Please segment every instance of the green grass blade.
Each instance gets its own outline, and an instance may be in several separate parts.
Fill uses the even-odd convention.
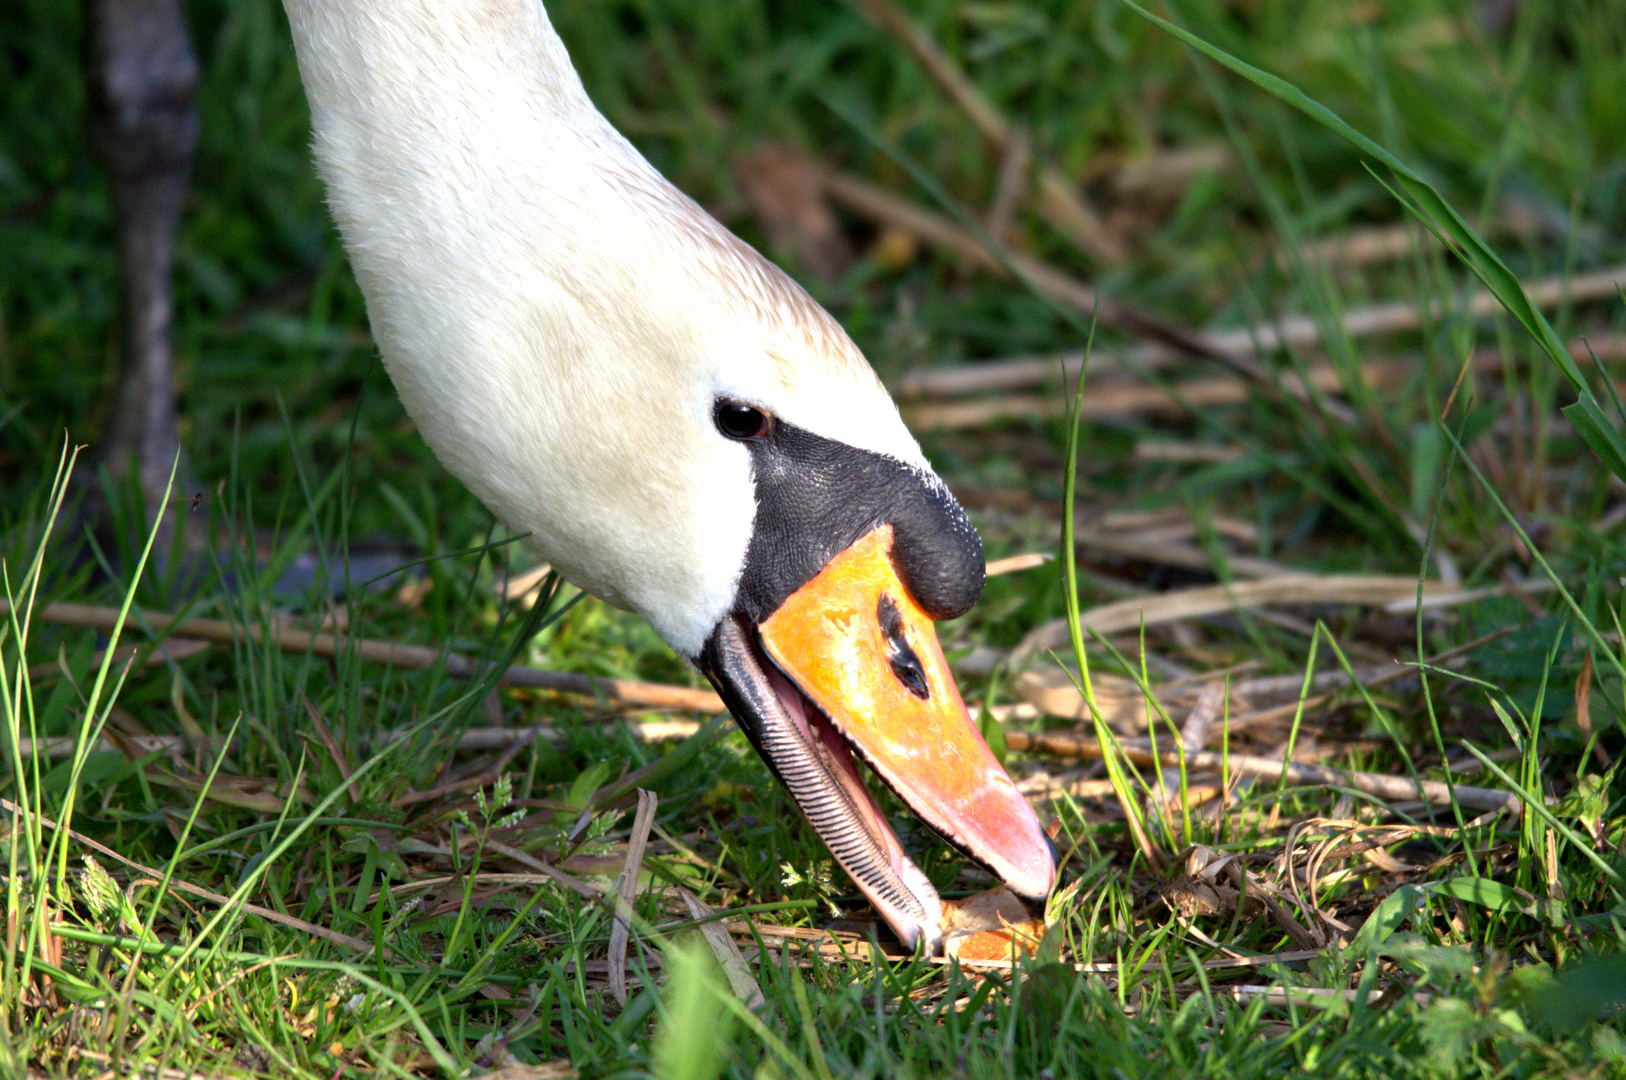
[[[1201,53],[1330,129],[1389,168],[1405,196],[1400,201],[1432,231],[1454,249],[1515,320],[1525,328],[1573,386],[1580,400],[1565,411],[1586,441],[1617,477],[1626,479],[1626,443],[1617,427],[1609,422],[1580,369],[1542,312],[1531,302],[1518,278],[1433,186],[1404,161],[1285,80],[1261,70],[1139,6],[1134,0],[1121,0],[1126,6]]]

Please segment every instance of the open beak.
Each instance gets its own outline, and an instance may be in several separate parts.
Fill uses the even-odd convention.
[[[935,951],[941,941],[941,902],[922,872],[909,860],[855,767],[854,752],[930,827],[1024,898],[1041,902],[1053,888],[1056,874],[1052,847],[1030,806],[989,750],[964,705],[938,644],[932,622],[910,597],[891,562],[892,528],[884,525],[859,538],[755,627],[742,617],[727,620],[714,636],[700,663],[819,837],[903,941]]]

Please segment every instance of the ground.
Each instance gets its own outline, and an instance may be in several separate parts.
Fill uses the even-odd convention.
[[[187,486],[170,503],[216,560],[153,559],[140,575],[140,499],[114,484],[112,525],[89,551],[51,496],[64,445],[95,447],[108,422],[117,293],[106,183],[82,139],[81,26],[71,4],[25,0],[0,13],[10,78],[0,98],[0,518],[9,618],[0,635],[7,743],[7,945],[0,983],[8,1071],[81,1076],[137,1067],[292,1076],[446,1074],[506,1064],[515,1075],[1622,1076],[1620,949],[1622,474],[1613,374],[1626,350],[1626,8],[1617,0],[1581,5],[1184,3],[1151,10],[1228,57],[1290,83],[1264,85],[1122,3],[550,4],[591,95],[661,170],[802,281],[853,333],[1005,567],[970,616],[941,627],[966,698],[1055,833],[1069,886],[1020,969],[904,958],[827,860],[740,735],[708,719],[703,685],[646,627],[593,601],[518,585],[527,559],[422,448],[374,358],[361,302],[323,210],[283,17],[274,3],[196,3],[188,10],[202,67],[200,144],[178,252],[176,342]],[[990,883],[898,812],[896,823],[939,888],[958,899]],[[601,894],[620,874],[631,901],[624,939]]]

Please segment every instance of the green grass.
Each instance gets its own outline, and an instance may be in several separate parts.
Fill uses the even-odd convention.
[[[155,561],[133,581],[148,527],[124,511],[100,556],[75,537],[58,466],[64,441],[93,444],[105,421],[116,298],[106,184],[83,143],[77,7],[27,0],[0,11],[0,38],[14,74],[0,94],[0,545],[11,612],[0,625],[4,721],[6,952],[0,964],[0,1073],[86,1076],[153,1068],[291,1076],[452,1075],[478,1064],[567,1062],[583,1075],[1579,1077],[1626,1076],[1623,866],[1620,480],[1611,478],[1612,392],[1589,363],[1567,372],[1537,341],[1610,343],[1626,331],[1626,303],[1607,295],[1517,317],[1467,318],[1460,304],[1481,280],[1414,223],[1408,250],[1370,263],[1313,254],[1312,245],[1407,223],[1398,190],[1501,288],[1626,264],[1626,3],[1524,3],[1503,31],[1482,26],[1476,5],[1170,4],[1152,11],[1197,36],[1191,46],[1122,3],[917,4],[910,11],[990,102],[1103,209],[1128,258],[1097,262],[1023,198],[1010,221],[1011,245],[1175,326],[1225,329],[1289,313],[1318,319],[1323,343],[1266,353],[1254,378],[1202,359],[1175,360],[1150,377],[1177,388],[1229,376],[1247,392],[1224,405],[1087,414],[1080,427],[1075,503],[1080,529],[1109,529],[1126,514],[1177,514],[1204,566],[1083,543],[1075,557],[1084,609],[1130,592],[1247,578],[1250,558],[1314,573],[1457,574],[1471,587],[1544,580],[1561,591],[1498,595],[1428,617],[1341,606],[1284,608],[1078,641],[1097,693],[1129,674],[1180,707],[1178,680],[1252,663],[1233,680],[1451,659],[1207,739],[1234,755],[1301,750],[1345,768],[1496,787],[1520,796],[1519,821],[1253,778],[1217,813],[1195,796],[1166,813],[1141,798],[1156,771],[1119,763],[1120,801],[1098,787],[1045,804],[1077,880],[1041,950],[1014,975],[896,959],[818,957],[775,928],[850,925],[861,908],[738,733],[680,749],[641,742],[604,705],[249,642],[157,651],[140,612],[159,609],[272,631],[335,617],[361,636],[598,675],[699,684],[644,625],[589,601],[522,611],[500,589],[526,559],[417,441],[367,343],[362,303],[323,211],[292,54],[274,3],[198,3],[189,12],[204,68],[203,134],[178,265],[176,338],[190,476],[179,510],[214,541],[222,570],[188,594]],[[777,142],[954,220],[986,222],[1002,161],[899,44],[845,5],[638,3],[552,5],[591,95],[661,169],[830,305],[884,375],[1085,347],[1091,318],[841,210],[855,258],[830,278],[751,213],[740,178],[751,153]],[[922,434],[998,555],[1055,547],[1067,512],[1067,388],[1054,383],[1044,415]],[[594,796],[642,768],[660,800],[637,895],[627,1003],[606,990],[611,913],[534,865],[600,886],[619,872],[633,815]],[[1009,650],[1069,607],[1056,565],[993,580],[976,611],[943,630],[952,651]],[[273,594],[277,573],[300,554],[382,541],[413,571],[343,596]],[[761,929],[738,938],[767,1002],[747,1010],[692,929],[675,887]],[[1293,85],[1411,173],[1202,52],[1204,44]],[[1391,299],[1442,306],[1415,329],[1376,336],[1345,332],[1345,317]],[[558,730],[515,753],[452,749],[463,730],[501,723]],[[43,617],[59,601],[131,607],[120,638]],[[905,832],[946,893],[985,886],[917,828]],[[1007,704],[1021,694],[1019,671],[963,679],[968,700]],[[185,738],[162,752],[92,750],[101,729]],[[1335,382],[1301,401],[1284,380],[1325,362]],[[73,757],[21,753],[19,739],[68,736]],[[1106,322],[1095,330],[1096,361],[1135,341]],[[1211,166],[1175,173],[1169,151],[1195,149]],[[1012,754],[1016,775],[1076,763]],[[1570,407],[1580,392],[1597,399],[1590,430]],[[1052,718],[1012,730],[1083,730]]]

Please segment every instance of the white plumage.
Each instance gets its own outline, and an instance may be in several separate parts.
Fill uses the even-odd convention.
[[[302,77],[311,104],[316,157],[386,365],[406,407],[442,463],[571,582],[648,620],[666,641],[705,672],[830,851],[905,941],[933,949],[941,942],[940,902],[863,784],[854,756],[868,763],[925,821],[1032,901],[1054,886],[1053,853],[1036,817],[986,746],[955,688],[930,620],[967,608],[982,587],[981,549],[974,530],[927,464],[871,369],[841,328],[795,284],[666,182],[594,109],[540,3],[521,0],[286,0]]]
[[[919,450],[872,371],[842,329],[787,276],[737,239],[657,173],[591,104],[541,4],[519,0],[467,3],[289,0],[288,11],[313,118],[316,156],[388,370],[409,413],[443,464],[575,585],[645,617],[678,652],[693,657],[732,599],[755,514],[747,452],[714,431],[711,409],[720,395],[742,400],[818,434],[927,468]]]

